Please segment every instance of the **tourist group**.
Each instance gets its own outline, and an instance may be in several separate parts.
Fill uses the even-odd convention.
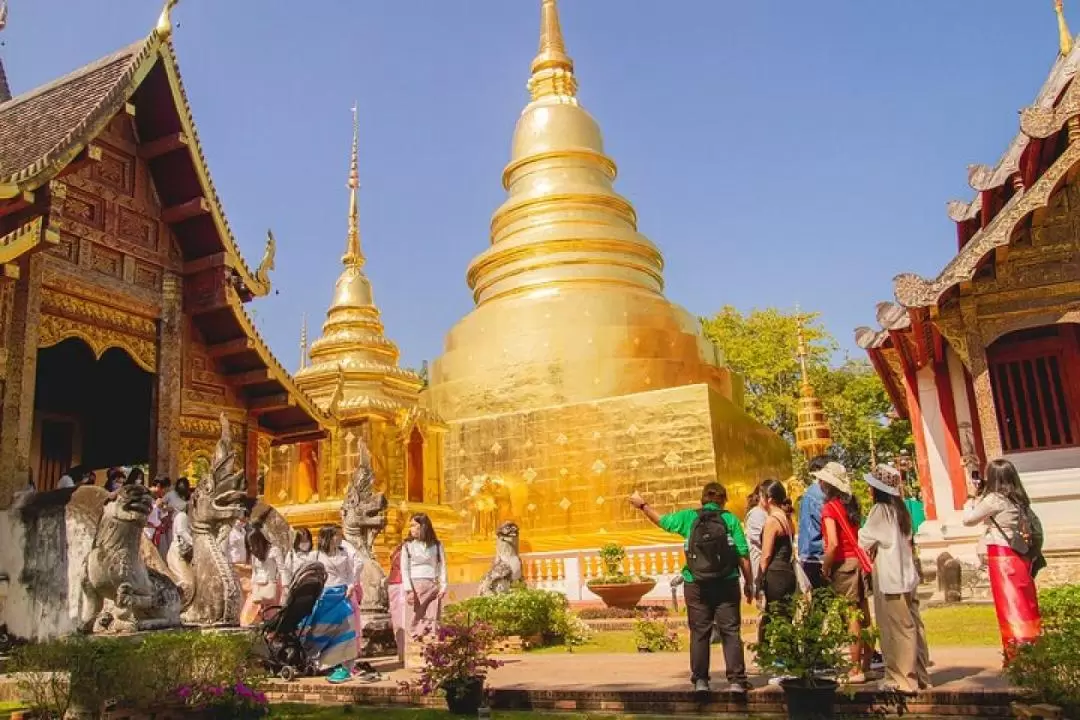
[[[759,639],[771,623],[797,622],[789,615],[795,594],[828,591],[848,600],[856,611],[852,616],[851,671],[844,680],[853,685],[867,682],[875,664],[884,669],[881,690],[909,695],[930,687],[929,653],[916,590],[922,578],[915,542],[920,504],[904,497],[903,475],[889,464],[880,464],[864,478],[871,491],[872,506],[864,516],[844,465],[820,456],[810,462],[812,481],[800,501],[797,524],[785,485],[774,479],[765,480],[753,491],[744,523],[725,508],[728,493],[720,483],[709,483],[703,488],[701,506],[660,515],[637,492],[628,499],[652,524],[684,538],[687,561],[683,574],[690,638],[691,681],[698,693],[710,690],[710,647],[715,632],[720,638],[730,691],[745,692],[749,689],[741,630],[741,601],[760,606]],[[1019,644],[1034,642],[1040,632],[1040,618],[1034,577],[1042,566],[1042,530],[1014,465],[1005,459],[990,461],[984,480],[976,473],[962,519],[967,526],[985,525],[978,552],[987,565],[1007,663]],[[881,653],[867,639],[871,618],[876,620]],[[783,679],[784,667],[761,669],[775,672],[774,684]]]

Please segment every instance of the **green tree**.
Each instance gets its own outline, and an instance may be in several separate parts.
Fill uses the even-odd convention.
[[[729,367],[741,375],[744,382],[746,411],[793,444],[801,377],[797,351],[797,317],[774,308],[755,309],[745,316],[734,307],[725,306],[716,316],[702,320],[705,335],[719,346]],[[829,358],[836,349],[836,343],[820,324],[816,314],[804,315],[804,337],[807,347],[807,363],[812,377],[827,367]]]
[[[728,366],[744,378],[747,412],[785,438],[791,446],[796,474],[805,479],[807,460],[795,447],[794,436],[802,378],[797,353],[798,316],[775,308],[756,309],[744,314],[727,305],[713,318],[701,319],[705,335],[720,347]],[[837,367],[831,367],[830,361],[838,346],[835,340],[821,325],[817,314],[804,314],[803,331],[807,352],[807,365],[811,384],[827,415],[834,442],[829,453],[845,465],[856,479],[871,466],[871,434],[879,462],[890,459],[911,445],[910,424],[905,420],[890,420],[892,405],[880,379],[866,360],[847,359]],[[867,491],[860,479],[856,484],[860,495]]]

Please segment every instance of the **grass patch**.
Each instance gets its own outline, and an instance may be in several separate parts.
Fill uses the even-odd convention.
[[[1000,647],[1001,639],[994,607],[990,604],[979,605],[966,605],[946,606],[927,609],[922,612],[927,634],[927,641],[932,651],[935,646],[948,647]]]
[[[993,605],[960,605],[924,609],[922,615],[927,631],[927,641],[932,651],[934,647],[997,647],[1001,642]],[[589,642],[574,649],[574,653],[590,654],[637,653],[633,630],[597,631]],[[568,652],[562,645],[533,649],[530,653],[542,654],[563,653]],[[747,642],[757,642],[756,625],[743,626],[743,639]],[[689,646],[688,630],[680,628],[684,653]]]

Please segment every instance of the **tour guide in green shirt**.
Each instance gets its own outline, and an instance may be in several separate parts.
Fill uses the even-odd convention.
[[[711,639],[714,625],[720,635],[724,654],[726,675],[732,692],[745,693],[748,689],[744,652],[741,636],[741,601],[744,596],[748,604],[753,602],[753,591],[748,545],[740,521],[724,508],[728,494],[720,483],[707,483],[703,489],[700,509],[684,509],[661,516],[635,491],[628,501],[641,511],[649,521],[666,531],[683,536],[688,554],[694,529],[702,518],[711,518],[715,524],[717,518],[709,513],[717,513],[722,524],[717,530],[721,538],[725,527],[728,547],[721,555],[720,566],[733,568],[716,578],[696,579],[688,563],[682,570],[690,636],[691,678],[695,692],[709,692],[709,682]],[[745,583],[740,592],[740,573]]]

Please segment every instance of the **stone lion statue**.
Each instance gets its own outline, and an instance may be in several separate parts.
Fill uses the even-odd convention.
[[[496,553],[491,567],[481,580],[478,592],[480,596],[499,594],[508,592],[514,584],[521,581],[523,576],[521,560],[519,554],[519,537],[520,533],[518,525],[513,522],[505,522],[498,529],[496,533]]]

